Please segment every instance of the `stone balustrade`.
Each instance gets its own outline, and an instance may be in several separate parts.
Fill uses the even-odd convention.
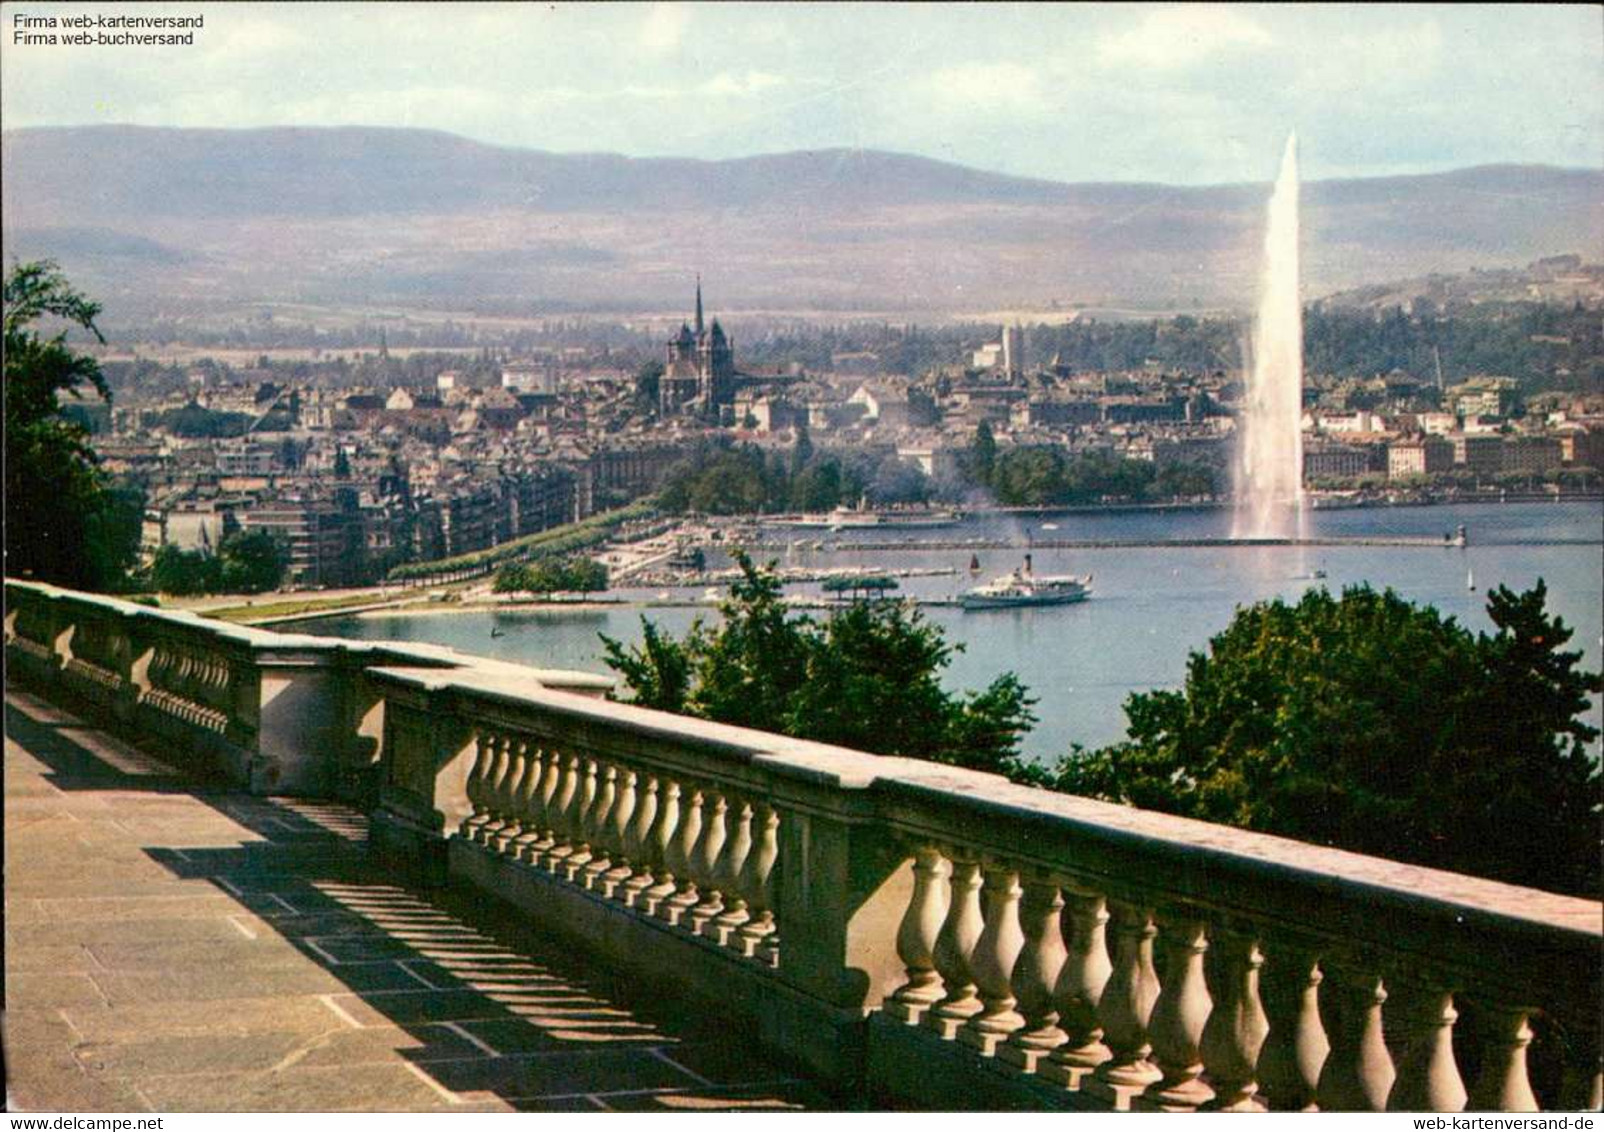
[[[291,769],[290,752],[372,772],[373,848],[428,882],[477,885],[610,962],[701,1003],[797,1065],[869,1096],[937,1107],[1211,1110],[1526,1110],[1599,1106],[1600,904],[1011,784],[996,776],[906,759],[879,757],[595,699],[600,680],[475,660],[447,650],[339,642],[245,630],[44,587],[7,584],[6,651],[25,678],[120,711],[126,723],[207,749],[214,736]],[[327,768],[298,780],[325,788],[339,777]],[[273,713],[286,694],[299,730]]]
[[[612,681],[588,674],[508,666],[439,647],[346,641],[250,628],[113,598],[7,579],[4,648],[17,673],[45,691],[56,689],[102,722],[164,740],[171,748],[257,792],[363,798],[381,762],[382,702],[367,682],[365,671],[379,665],[494,671],[515,669],[520,677],[586,694],[604,695]]]

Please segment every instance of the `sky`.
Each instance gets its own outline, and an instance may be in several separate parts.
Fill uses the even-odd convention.
[[[690,4],[35,4],[6,2],[0,57],[0,117],[6,128],[114,123],[196,127],[359,125],[429,127],[494,144],[542,149],[715,159],[810,148],[863,147],[913,153],[994,171],[1069,181],[1141,180],[1186,184],[1269,180],[1288,131],[1297,129],[1306,178],[1427,172],[1494,162],[1534,162],[1596,168],[1604,164],[1604,9],[1594,5]],[[204,15],[193,47],[19,45],[17,17],[71,14]]]

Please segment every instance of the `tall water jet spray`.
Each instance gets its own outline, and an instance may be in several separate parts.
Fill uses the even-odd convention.
[[[1302,316],[1299,289],[1299,194],[1296,133],[1289,136],[1269,206],[1260,300],[1251,340],[1245,409],[1238,426],[1233,538],[1286,538],[1302,535],[1303,508],[1302,469]]]

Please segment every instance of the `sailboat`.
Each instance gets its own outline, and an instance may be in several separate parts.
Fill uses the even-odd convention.
[[[1476,585],[1474,580],[1473,569],[1467,569],[1467,589],[1470,591],[1476,591]]]
[[[972,573],[978,573],[981,568],[980,561],[977,554],[972,554],[968,569]]]

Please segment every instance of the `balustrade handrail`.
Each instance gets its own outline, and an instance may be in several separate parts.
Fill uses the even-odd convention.
[[[146,630],[174,632],[219,648],[256,653],[284,653],[302,651],[352,658],[371,668],[381,665],[432,668],[458,668],[535,680],[551,685],[598,693],[612,689],[613,681],[606,677],[571,670],[539,668],[475,656],[443,645],[379,640],[352,640],[278,631],[211,619],[192,611],[160,608],[106,595],[84,593],[47,584],[7,578],[4,583],[8,606],[17,605],[17,599],[62,603],[65,608],[77,607],[124,616]]]
[[[901,757],[882,756],[514,682],[473,670],[421,673],[379,667],[372,676],[453,694],[458,712],[471,722],[477,710],[522,709],[532,720],[544,716],[650,760],[652,743],[705,755],[704,774],[771,775],[857,793],[865,815],[888,823],[909,838],[962,846],[980,855],[1093,878],[1162,898],[1223,910],[1239,909],[1307,931],[1353,927],[1352,916],[1408,915],[1419,926],[1420,948],[1451,949],[1454,936],[1475,937],[1477,963],[1489,964],[1487,932],[1506,938],[1520,966],[1530,969],[1533,941],[1546,941],[1548,951],[1588,962],[1596,981],[1598,946],[1604,938],[1604,904],[1198,820],[1010,783],[1003,776]],[[1297,907],[1277,908],[1266,896],[1302,890]],[[1533,973],[1538,980],[1552,980],[1553,969]],[[1387,948],[1407,948],[1404,940],[1390,939]]]

